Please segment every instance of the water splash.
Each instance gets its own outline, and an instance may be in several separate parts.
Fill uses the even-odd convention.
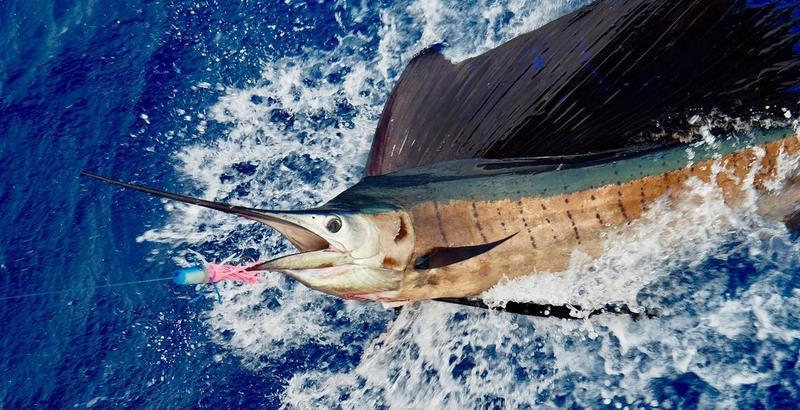
[[[266,62],[257,84],[244,88],[218,87],[226,93],[203,114],[204,127],[219,125],[226,127],[225,137],[188,146],[176,155],[178,174],[197,185],[203,197],[259,208],[298,209],[320,204],[359,180],[383,103],[405,64],[418,52],[435,43],[449,43],[445,54],[454,61],[482,53],[519,33],[529,31],[587,1],[516,1],[504,6],[489,2],[468,5],[457,2],[413,2],[400,3],[379,12],[382,25],[377,42],[355,31],[340,37],[336,48],[331,51],[308,49],[302,56],[280,58]],[[332,321],[320,317],[333,307],[349,309],[354,324],[362,320],[386,320],[390,315],[379,306],[337,301],[273,276],[273,288],[260,285],[250,290],[226,284],[225,294],[234,296],[234,303],[211,308],[207,321],[214,334],[229,335],[216,338],[257,367],[256,361],[248,358],[282,354],[310,343],[325,345],[335,344],[346,330],[321,326]],[[254,223],[181,204],[168,204],[166,209],[174,215],[165,226],[145,232],[138,239],[187,247],[175,260],[186,267],[194,262],[191,249],[196,248],[210,260],[229,258],[233,249],[254,259],[264,255],[275,256],[291,248],[281,236]],[[339,17],[338,21],[361,21],[370,10],[359,6],[347,9],[351,15]],[[255,305],[275,303],[268,320]],[[474,27],[467,38],[462,29],[466,21]]]
[[[569,268],[563,272],[538,274],[502,283],[484,293],[481,297],[489,303],[500,304],[509,300],[548,304],[574,304],[589,310],[599,308],[608,303],[618,303],[634,307],[638,305],[637,296],[644,287],[682,267],[696,267],[704,262],[732,238],[743,236],[775,235],[785,238],[786,232],[777,222],[765,220],[757,215],[758,193],[752,182],[760,168],[760,161],[755,161],[743,183],[746,200],[739,209],[733,210],[726,204],[722,189],[714,182],[705,182],[693,177],[685,183],[685,192],[671,200],[666,197],[660,198],[638,219],[621,230],[609,232],[606,237],[605,248],[600,258],[594,259],[578,251],[573,254]],[[778,159],[779,174],[771,181],[777,191],[790,172],[790,168],[782,164],[796,164],[798,156],[784,157]],[[723,171],[717,162],[712,168],[712,176]],[[753,231],[755,225],[770,232]]]
[[[600,260],[590,261],[577,255],[568,272],[527,279],[523,294],[514,294],[517,283],[491,290],[486,297],[499,302],[513,297],[590,306],[611,300],[664,309],[663,319],[636,322],[624,317],[602,317],[580,322],[525,318],[433,303],[414,304],[392,322],[390,313],[377,306],[340,301],[299,286],[276,274],[266,274],[267,282],[253,287],[225,285],[226,304],[211,306],[204,318],[212,338],[253,370],[285,360],[304,350],[343,351],[356,359],[357,366],[339,363],[340,356],[319,359],[315,368],[298,371],[288,382],[282,398],[287,406],[406,407],[411,403],[433,407],[616,406],[673,408],[688,405],[715,406],[759,400],[758,391],[772,390],[775,397],[798,395],[798,386],[781,381],[787,371],[797,377],[800,326],[793,319],[800,312],[797,246],[779,225],[727,209],[715,187],[695,181],[690,194],[702,199],[703,207],[686,200],[676,206],[660,203],[630,231],[618,237]],[[419,51],[435,43],[446,43],[445,56],[456,61],[476,55],[589,1],[513,1],[506,4],[423,0],[398,3],[378,12],[381,25],[377,39],[363,35],[355,26],[374,11],[365,5],[347,6],[337,21],[348,31],[331,51],[308,49],[302,56],[278,58],[265,62],[260,79],[246,88],[221,87],[226,93],[204,112],[197,142],[178,153],[177,173],[197,186],[204,197],[259,208],[296,209],[320,204],[358,180],[382,105],[405,64]],[[178,248],[177,263],[190,265],[192,248],[215,260],[232,256],[245,260],[288,252],[289,244],[267,228],[221,214],[181,205],[166,205],[173,216],[165,226],[145,232],[139,239],[172,244]],[[225,128],[224,138],[208,139],[205,129],[216,126]]]
[[[356,369],[344,376],[318,371],[295,375],[285,395],[288,403],[299,406],[310,402],[324,406],[334,404],[345,394],[348,406],[360,405],[402,407],[409,399],[439,408],[468,405],[511,407],[548,405],[597,407],[602,405],[674,408],[689,404],[711,406],[747,402],[751,391],[783,385],[781,372],[796,365],[800,343],[800,324],[791,319],[800,307],[797,271],[799,245],[789,239],[785,227],[755,215],[755,200],[735,211],[727,207],[717,185],[690,179],[688,195],[676,205],[661,201],[629,230],[609,241],[613,244],[599,259],[591,262],[577,254],[571,268],[564,273],[531,277],[500,285],[483,295],[490,301],[529,300],[541,303],[572,303],[595,307],[611,300],[661,309],[662,318],[637,321],[622,316],[601,316],[580,322],[531,318],[444,306],[428,301],[403,311],[386,334],[372,344]],[[685,383],[691,395],[683,397],[668,389]],[[741,272],[752,272],[754,277],[741,277]],[[751,176],[747,190],[754,192]]]

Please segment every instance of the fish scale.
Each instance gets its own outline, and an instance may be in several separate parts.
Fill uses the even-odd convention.
[[[342,297],[396,304],[414,300],[471,297],[489,289],[504,280],[545,272],[565,271],[576,251],[597,258],[608,246],[605,239],[609,234],[620,233],[661,199],[677,204],[690,179],[716,183],[730,208],[737,209],[748,196],[746,188],[750,185],[762,194],[755,209],[763,215],[786,222],[789,227],[798,226],[793,207],[800,202],[800,184],[792,177],[781,192],[766,192],[767,183],[773,181],[782,155],[794,156],[800,149],[796,135],[786,129],[764,132],[736,134],[722,140],[700,144],[562,157],[526,158],[507,160],[466,160],[442,163],[365,179],[321,207],[303,211],[273,211],[239,207],[161,191],[84,173],[102,181],[163,197],[240,215],[270,225],[285,235],[301,252],[265,261],[247,270],[278,270],[312,288]]]
[[[792,130],[760,130],[759,124],[783,124],[797,108],[798,49],[795,10],[769,6],[775,2],[681,1],[643,0],[622,2],[598,1],[484,53],[456,64],[448,60],[437,46],[422,51],[409,62],[383,108],[362,180],[319,208],[295,211],[252,209],[188,197],[98,177],[106,182],[245,217],[270,225],[284,235],[300,252],[261,263],[256,269],[278,270],[310,287],[337,296],[393,302],[445,297],[456,298],[476,295],[503,280],[544,271],[564,271],[576,250],[595,257],[607,247],[603,237],[621,231],[648,211],[660,199],[676,204],[689,178],[716,183],[732,208],[749,199],[745,184],[763,191],[765,177],[771,175],[780,147],[792,153],[797,149]],[[793,178],[786,191],[758,201],[758,212],[800,227],[800,217],[789,217],[800,196]],[[698,134],[698,118],[707,118],[713,134],[726,136],[717,141],[688,144]],[[754,176],[752,164],[763,155],[767,158]],[[722,30],[718,27],[740,27],[744,30]],[[737,132],[749,125],[755,132]]]
[[[435,200],[435,208],[426,201],[418,201],[409,211],[416,234],[416,257],[442,246],[452,245],[452,241],[441,242],[442,238],[458,238],[459,245],[477,245],[505,237],[511,232],[521,233],[491,251],[457,264],[429,270],[421,274],[430,278],[421,282],[418,272],[406,272],[410,278],[398,293],[397,299],[425,299],[452,296],[454,282],[468,296],[479,294],[504,279],[511,279],[539,272],[557,272],[566,270],[575,250],[597,258],[605,248],[604,233],[619,231],[641,216],[659,199],[676,200],[691,178],[714,183],[720,188],[728,207],[737,208],[744,199],[744,184],[747,176],[756,166],[753,186],[763,192],[765,180],[775,176],[779,155],[795,155],[800,149],[797,136],[774,132],[756,141],[761,144],[750,146],[734,139],[726,140],[690,154],[685,147],[674,148],[666,152],[593,166],[571,169],[568,178],[563,178],[564,169],[535,174],[530,183],[539,182],[551,187],[568,179],[590,182],[609,181],[602,186],[545,196],[541,187],[527,187],[528,192],[540,192],[516,199],[500,199],[486,200],[462,199]],[[462,191],[463,197],[479,197],[481,189],[491,186],[505,192],[516,189],[524,178],[518,174],[475,177],[492,179],[475,185],[472,191]],[[790,212],[795,202],[787,202],[785,212]],[[638,174],[645,176],[628,180],[623,179]],[[761,209],[765,213],[775,213],[773,209]],[[470,185],[458,180],[461,187]],[[444,192],[448,190],[442,189],[427,192]],[[674,168],[660,173],[666,167]],[[695,163],[689,157],[698,158]]]

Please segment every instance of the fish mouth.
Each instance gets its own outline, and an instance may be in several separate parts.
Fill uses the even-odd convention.
[[[300,253],[281,256],[248,268],[251,271],[260,270],[280,272],[310,288],[332,295],[350,299],[373,300],[392,298],[400,286],[401,276],[397,271],[383,267],[380,261],[384,259],[377,250],[373,256],[361,257],[357,253],[338,241],[335,235],[329,238],[326,234],[329,229],[322,221],[330,221],[331,212],[316,210],[310,211],[290,211],[264,212],[262,221],[277,230],[296,246]],[[356,248],[364,254],[364,248]]]
[[[264,217],[261,221],[279,232],[298,249],[298,253],[282,256],[248,268],[248,270],[266,270],[286,272],[304,270],[323,270],[353,263],[354,259],[346,252],[335,245],[322,236],[304,226],[304,220],[317,218],[318,216],[307,211],[288,211],[284,212],[262,212]]]
[[[301,252],[319,251],[329,249],[339,251],[336,247],[323,237],[302,225],[302,219],[312,217],[304,212],[295,212],[287,211],[285,212],[260,212],[263,216],[259,221],[271,227],[280,233]]]
[[[327,239],[311,228],[321,221],[325,212],[318,208],[301,211],[274,211],[264,210],[211,201],[155,189],[104,177],[83,171],[82,175],[96,179],[106,183],[164,198],[199,206],[243,217],[266,224],[279,232],[300,251],[300,253],[277,258],[250,268],[249,270],[277,270],[287,272],[294,270],[319,269],[343,265],[353,261],[348,252]]]
[[[378,298],[391,298],[400,285],[400,275],[395,271],[381,267],[376,262],[376,258],[356,258],[347,249],[341,249],[334,239],[328,240],[324,237],[324,231],[317,226],[321,214],[280,213],[264,214],[271,219],[263,222],[277,230],[296,246],[299,252],[275,258],[246,269],[250,271],[267,271],[280,272],[310,288],[332,295],[349,299],[374,300]]]
[[[298,249],[299,253],[276,258],[247,269],[251,271],[262,270],[278,271],[285,274],[312,288],[332,295],[365,299],[384,298],[400,286],[400,278],[395,271],[381,267],[374,257],[357,259],[352,256],[346,245],[340,243],[334,238],[325,238],[326,230],[331,230],[323,222],[332,212],[318,208],[301,211],[273,211],[240,206],[173,193],[104,177],[83,171],[82,175],[96,179],[109,184],[146,193],[152,195],[240,216],[268,225],[279,232]]]
[[[320,273],[347,265],[353,264],[354,260],[348,254],[330,249],[324,249],[297,253],[278,257],[257,265],[251,267],[246,270],[265,270],[287,272],[292,272],[312,270],[320,272]]]

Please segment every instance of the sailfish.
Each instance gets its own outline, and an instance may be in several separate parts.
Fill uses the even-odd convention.
[[[597,1],[475,57],[453,64],[437,45],[420,52],[405,68],[384,106],[361,181],[319,207],[303,210],[263,210],[204,200],[83,173],[108,183],[244,217],[271,226],[295,246],[299,253],[272,259],[249,269],[279,271],[309,287],[341,298],[382,302],[390,306],[421,300],[439,300],[480,305],[479,294],[505,280],[565,270],[574,251],[598,257],[610,232],[621,232],[662,198],[678,195],[692,178],[718,185],[730,207],[737,208],[747,199],[744,185],[748,180],[760,192],[757,211],[796,227],[800,191],[793,178],[776,182],[776,171],[800,150],[800,141],[791,128],[760,129],[769,120],[784,120],[797,112],[800,92],[800,1],[710,0]],[[728,136],[712,142],[699,140],[692,125],[698,117],[719,119],[714,133]],[[781,190],[766,189],[778,182],[784,185]]]

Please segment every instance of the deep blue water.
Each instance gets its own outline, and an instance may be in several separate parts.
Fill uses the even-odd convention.
[[[165,256],[153,263],[145,258],[155,246],[134,241],[146,228],[162,224],[165,216],[152,206],[158,202],[144,196],[131,196],[85,181],[78,176],[83,169],[175,188],[170,155],[193,137],[187,136],[165,140],[162,135],[176,122],[175,107],[204,107],[217,99],[213,92],[198,96],[189,89],[199,81],[237,86],[257,79],[263,58],[302,53],[302,47],[330,49],[341,32],[332,22],[335,5],[313,3],[298,9],[284,2],[218,2],[145,1],[140,2],[4,1],[0,6],[2,54],[0,73],[0,152],[2,156],[2,223],[0,239],[1,295],[75,288],[68,294],[2,301],[2,401],[9,409],[37,405],[68,407],[94,401],[105,406],[125,405],[218,407],[222,405],[277,406],[281,380],[299,366],[314,366],[316,352],[303,353],[257,372],[245,370],[233,360],[220,365],[209,359],[222,348],[210,342],[196,312],[201,309],[175,297],[187,291],[162,284],[95,290],[94,285],[168,276],[172,267]],[[313,33],[295,33],[290,28],[299,21],[314,27]],[[375,31],[374,21],[365,21],[359,29],[368,34]],[[148,112],[149,125],[139,117]]]
[[[424,2],[202,2],[156,1],[94,2],[5,0],[0,5],[0,297],[63,290],[68,292],[0,301],[3,381],[0,390],[3,407],[213,407],[346,406],[476,406],[490,408],[542,405],[585,407],[690,407],[695,406],[794,407],[800,398],[800,277],[796,243],[772,226],[755,228],[744,222],[696,254],[643,258],[645,282],[635,300],[671,311],[671,318],[644,324],[617,317],[579,325],[493,315],[456,307],[416,306],[395,319],[391,312],[313,294],[285,281],[254,293],[240,287],[226,287],[222,306],[210,297],[190,305],[195,290],[162,283],[94,289],[106,284],[166,277],[196,251],[210,259],[253,259],[286,251],[289,246],[268,229],[217,216],[167,208],[160,200],[119,190],[78,177],[83,170],[181,192],[268,207],[299,207],[324,201],[357,179],[380,109],[399,71],[417,49],[445,40],[454,58],[472,55],[587,2],[583,1],[541,1],[467,4],[444,2],[431,12]]]

